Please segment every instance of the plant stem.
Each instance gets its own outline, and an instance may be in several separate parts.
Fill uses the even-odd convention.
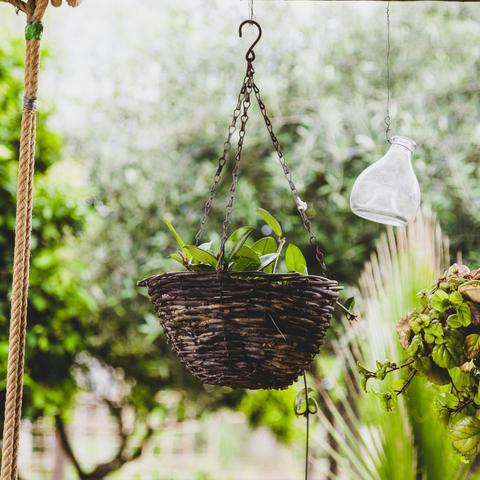
[[[348,319],[348,320],[352,321],[357,319],[357,315],[356,315],[339,302],[338,301],[334,302],[340,307],[347,313]]]
[[[286,241],[286,239],[284,238],[279,238],[279,245],[277,249],[276,253],[279,254],[275,261],[272,272],[275,273],[277,265],[278,260],[280,255],[280,253]]]
[[[418,372],[417,370],[414,370],[407,381],[401,389],[401,390],[394,392],[398,395],[397,396],[401,394],[407,389],[411,382],[414,377]]]
[[[460,392],[455,385],[453,379],[451,381],[452,386],[454,389],[457,395],[458,396]]]
[[[458,413],[469,405],[473,403],[474,399],[473,400],[472,398],[467,401],[463,403],[455,409],[452,409],[447,407],[450,412],[453,413]]]
[[[392,370],[387,370],[386,373],[387,374],[397,370],[401,369],[414,363],[415,361],[416,360],[412,360],[404,364],[391,369]]]

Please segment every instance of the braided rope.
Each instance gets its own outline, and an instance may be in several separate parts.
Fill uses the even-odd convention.
[[[17,11],[21,11],[27,14],[32,14],[35,12],[31,11],[30,12],[32,3],[35,10],[35,1],[29,0],[26,1],[22,0],[0,0],[0,2],[10,3]],[[83,0],[67,0],[68,5],[75,8],[81,4]],[[62,4],[62,0],[51,0],[51,4],[55,7],[60,7]],[[39,5],[43,6],[43,2],[37,2],[37,9]],[[42,13],[45,9],[43,7]],[[40,18],[42,17],[37,17],[35,14],[36,18]],[[48,5],[48,0],[46,2]]]
[[[36,114],[34,109],[28,113],[32,117],[30,136],[30,154],[28,170],[28,181],[26,229],[27,233],[24,250],[28,256],[25,260],[24,264],[22,298],[22,309],[21,318],[22,322],[20,326],[19,353],[17,373],[17,386],[16,399],[15,422],[13,449],[12,479],[17,479],[17,471],[19,444],[20,431],[22,407],[23,385],[23,378],[25,351],[25,340],[27,324],[27,316],[29,277],[29,268],[30,266],[28,258],[30,256],[33,200],[34,173],[36,129]]]
[[[19,162],[19,171],[17,193],[17,208],[15,233],[14,268],[12,288],[12,296],[6,402],[5,407],[5,418],[1,472],[1,480],[15,480],[17,476],[17,469],[23,386],[23,373],[24,365],[28,284],[32,218],[36,117],[36,105],[40,60],[40,40],[33,38],[26,41],[25,82],[25,100],[22,121]],[[40,23],[50,0],[38,0],[34,5],[30,2],[26,5],[34,8],[26,10],[28,23]]]

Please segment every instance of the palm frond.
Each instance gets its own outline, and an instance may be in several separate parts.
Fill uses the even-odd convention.
[[[319,412],[320,423],[312,435],[312,440],[322,446],[333,461],[336,472],[329,471],[326,477],[336,480],[351,478],[383,480],[415,480],[419,478],[433,480],[466,479],[469,468],[462,465],[447,439],[447,432],[433,416],[431,407],[433,390],[424,379],[414,379],[409,390],[409,399],[399,397],[396,412],[389,414],[382,412],[376,395],[363,393],[355,369],[357,361],[374,368],[376,360],[401,360],[405,353],[399,344],[395,326],[401,318],[419,304],[416,293],[434,282],[450,263],[448,238],[444,236],[433,214],[424,211],[410,227],[394,229],[389,226],[377,243],[376,248],[360,277],[360,291],[356,293],[357,303],[362,314],[360,321],[351,323],[345,319],[332,344],[337,368],[328,368],[332,364],[321,359],[316,365],[315,382],[320,392],[323,408],[329,410],[329,415]],[[369,383],[369,389],[385,391],[386,386],[376,382]],[[336,446],[335,452],[325,439],[325,433]]]

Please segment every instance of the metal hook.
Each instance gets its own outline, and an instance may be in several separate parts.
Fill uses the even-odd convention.
[[[246,56],[246,60],[249,62],[253,62],[255,58],[255,54],[253,50],[253,49],[256,45],[260,39],[262,35],[262,29],[261,27],[256,21],[252,20],[247,20],[243,22],[242,22],[240,26],[239,27],[239,36],[242,37],[242,29],[244,25],[248,23],[254,25],[258,28],[259,32],[258,36],[254,43],[251,46],[247,52]]]

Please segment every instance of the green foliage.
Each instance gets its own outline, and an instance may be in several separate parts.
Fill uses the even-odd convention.
[[[73,253],[76,243],[75,237],[83,229],[88,215],[88,209],[82,201],[85,194],[76,181],[80,167],[73,162],[59,162],[62,142],[61,137],[47,128],[47,119],[52,112],[41,107],[38,112],[37,128],[36,169],[34,180],[34,200],[28,317],[23,415],[33,418],[43,415],[53,415],[68,409],[73,396],[79,390],[72,366],[76,364],[76,356],[86,348],[87,317],[97,310],[93,297],[81,280],[81,273],[86,265]],[[9,302],[11,290],[19,146],[23,88],[22,61],[24,54],[24,42],[14,40],[4,35],[0,44],[0,301],[0,358],[2,391],[0,395],[3,403],[5,396],[10,308]]]
[[[219,17],[213,2],[207,2],[203,22],[194,21],[180,1],[164,11],[166,28],[157,32],[160,40],[148,49],[135,49],[131,72],[126,67],[121,75],[110,75],[114,93],[94,106],[96,122],[74,140],[76,156],[89,167],[90,179],[95,186],[92,204],[108,206],[110,214],[91,224],[83,242],[82,255],[93,267],[84,273],[85,282],[100,292],[101,324],[95,327],[92,353],[104,363],[123,370],[127,384],[133,387],[127,400],[138,406],[153,405],[156,391],[172,384],[192,399],[198,395],[198,409],[204,408],[208,397],[236,404],[221,388],[208,393],[188,375],[165,344],[163,334],[150,344],[138,327],[149,328],[146,319],[151,310],[133,281],[173,267],[165,252],[173,251],[168,229],[159,223],[164,211],[171,218],[182,219],[181,236],[193,239],[209,190],[244,69],[234,26],[238,24],[237,12],[224,9]],[[326,21],[296,24],[292,14],[297,2],[272,2],[271,27],[260,43],[255,66],[267,107],[278,113],[278,137],[296,182],[334,278],[353,284],[383,228],[355,217],[348,208],[348,198],[354,179],[363,169],[385,153],[384,126],[385,75],[379,59],[385,58],[384,39],[383,6],[364,15],[340,2],[329,4]],[[415,153],[415,168],[422,188],[424,204],[433,207],[447,232],[452,234],[453,251],[461,249],[471,261],[479,258],[478,213],[479,186],[477,126],[479,98],[477,53],[479,42],[477,11],[469,5],[413,3],[396,3],[395,25],[391,32],[398,48],[392,48],[393,123],[397,131],[423,144]],[[313,272],[314,257],[291,197],[257,110],[252,105],[250,120],[256,138],[246,138],[235,213],[237,225],[255,225],[252,210],[260,205],[284,221],[281,226],[302,249]],[[211,231],[218,232],[224,213],[221,199],[228,194],[224,175],[210,214]],[[417,458],[399,462],[391,455],[389,478],[399,478],[406,468],[413,469]],[[422,324],[424,343],[431,345],[444,336]],[[414,424],[419,444],[428,444],[427,426]],[[199,55],[192,54],[201,28],[208,33]],[[147,65],[161,66],[157,76],[137,74]],[[400,434],[390,444],[386,438],[384,451],[397,453]],[[131,93],[141,91],[150,92],[148,104]],[[389,304],[393,310],[400,302],[393,294]],[[418,278],[416,265],[409,274]],[[429,478],[443,478],[430,472]]]
[[[177,241],[181,248],[182,246],[182,248],[186,245],[185,243],[180,237],[177,233],[174,228],[168,220],[164,217],[163,218],[165,222]]]
[[[258,208],[260,209],[256,209],[256,210],[262,217],[265,220],[266,224],[270,226],[275,234],[280,238],[282,235],[282,231],[281,227],[279,223],[270,213],[263,209]]]
[[[256,427],[261,426],[266,426],[274,432],[279,440],[286,443],[290,442],[297,437],[296,429],[294,424],[295,416],[292,406],[295,402],[297,395],[292,387],[285,391],[262,390],[256,392],[248,391],[244,396],[239,406],[240,410],[244,412],[249,419],[252,425]],[[302,392],[301,398],[305,399],[305,394]]]
[[[294,402],[294,411],[297,416],[306,416],[312,414],[316,414],[318,411],[318,403],[312,395],[316,392],[311,388],[307,389],[308,393],[307,397],[305,388],[302,388],[295,397]],[[309,399],[307,403],[307,398]]]
[[[470,271],[468,267],[454,264],[432,287],[430,291],[424,290],[418,294],[425,305],[421,313],[416,308],[407,315],[407,320],[401,320],[398,329],[402,346],[408,355],[401,366],[388,362],[383,364],[377,361],[377,371],[370,371],[358,364],[357,370],[362,377],[362,384],[365,390],[367,381],[371,379],[384,380],[387,374],[402,369],[406,368],[410,376],[408,380],[394,381],[392,387],[397,395],[405,393],[415,375],[426,375],[428,380],[433,384],[441,386],[449,386],[448,390],[442,389],[440,395],[433,401],[441,424],[451,424],[449,438],[460,453],[466,455],[475,455],[480,452],[480,438],[475,429],[480,423],[475,417],[468,416],[452,423],[473,410],[480,392],[480,325],[473,325],[469,303],[476,303],[476,289],[463,288],[472,284],[472,279],[480,278],[480,270]],[[385,411],[393,411],[389,402],[388,394],[380,394],[381,406]],[[464,373],[461,387],[457,387],[453,380],[457,366]]]
[[[480,420],[472,416],[468,416],[463,418],[453,425],[449,433],[449,439],[457,450],[464,455],[476,455],[480,453]]]
[[[305,258],[299,248],[292,244],[287,247],[285,258],[286,265],[288,271],[296,271],[303,274],[308,274],[308,272]]]
[[[225,242],[221,265],[223,269],[233,271],[263,271],[270,273],[274,271],[285,240],[280,238],[279,246],[272,237],[264,237],[258,240],[250,247],[245,244],[247,240],[254,231],[254,227],[240,227]],[[185,245],[169,221],[164,216],[164,219],[186,256],[179,252],[180,256],[172,255],[168,257],[182,264],[187,270],[198,271],[211,271],[216,269],[220,256],[220,251],[215,255],[211,249],[213,241],[197,247],[192,245]],[[305,258],[299,248],[291,244],[287,247],[285,262],[288,271],[308,274]],[[271,214],[262,209],[256,209],[269,225],[274,225],[274,232],[282,233],[278,222]]]

